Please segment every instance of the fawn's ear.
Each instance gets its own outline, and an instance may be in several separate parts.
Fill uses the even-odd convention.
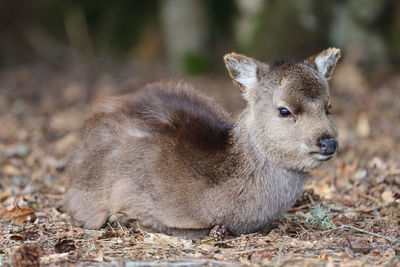
[[[334,48],[330,48],[323,51],[318,54],[311,57],[305,60],[305,62],[315,66],[319,73],[322,74],[328,81],[331,77],[334,69],[337,63],[341,56],[341,54],[340,49]]]
[[[254,59],[250,57],[234,53],[228,53],[224,57],[225,64],[230,76],[234,82],[240,89],[243,94],[247,94],[251,91],[257,87],[259,80],[261,76],[268,72],[269,66]]]

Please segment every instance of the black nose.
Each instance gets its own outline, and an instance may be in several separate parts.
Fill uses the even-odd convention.
[[[327,155],[331,155],[332,154],[336,151],[338,147],[338,143],[337,143],[336,139],[331,138],[329,139],[323,139],[319,141],[318,146],[319,144],[321,154]]]

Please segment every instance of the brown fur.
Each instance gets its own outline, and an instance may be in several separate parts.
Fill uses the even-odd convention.
[[[233,80],[239,86],[248,105],[236,122],[232,122],[225,110],[210,98],[196,91],[184,83],[161,83],[149,85],[138,93],[108,99],[101,104],[86,122],[80,133],[80,139],[69,156],[68,172],[72,183],[65,197],[66,206],[73,216],[88,228],[99,228],[109,220],[137,219],[140,225],[146,229],[189,237],[205,236],[215,225],[224,224],[234,234],[248,233],[266,229],[273,220],[278,218],[291,207],[301,191],[309,172],[327,158],[318,155],[317,142],[324,137],[335,137],[337,132],[332,120],[325,112],[329,104],[328,80],[334,67],[325,64],[325,58],[318,58],[319,66],[306,62],[284,62],[270,66],[247,57],[233,53],[225,56],[226,65]],[[276,110],[283,105],[290,110],[294,115],[283,119]],[[336,64],[337,56],[332,64]]]

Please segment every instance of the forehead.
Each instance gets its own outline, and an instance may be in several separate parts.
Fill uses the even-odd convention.
[[[326,80],[318,74],[317,70],[310,66],[304,63],[283,63],[282,65],[278,66],[276,70],[279,78],[279,87],[281,91],[280,97],[281,96],[285,102],[294,106],[303,106],[309,103],[327,105],[329,101],[329,97],[328,86]]]

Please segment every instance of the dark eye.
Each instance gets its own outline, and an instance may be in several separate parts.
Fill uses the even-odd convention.
[[[283,117],[287,117],[291,115],[291,114],[288,109],[284,108],[279,108],[278,110],[280,115]]]

